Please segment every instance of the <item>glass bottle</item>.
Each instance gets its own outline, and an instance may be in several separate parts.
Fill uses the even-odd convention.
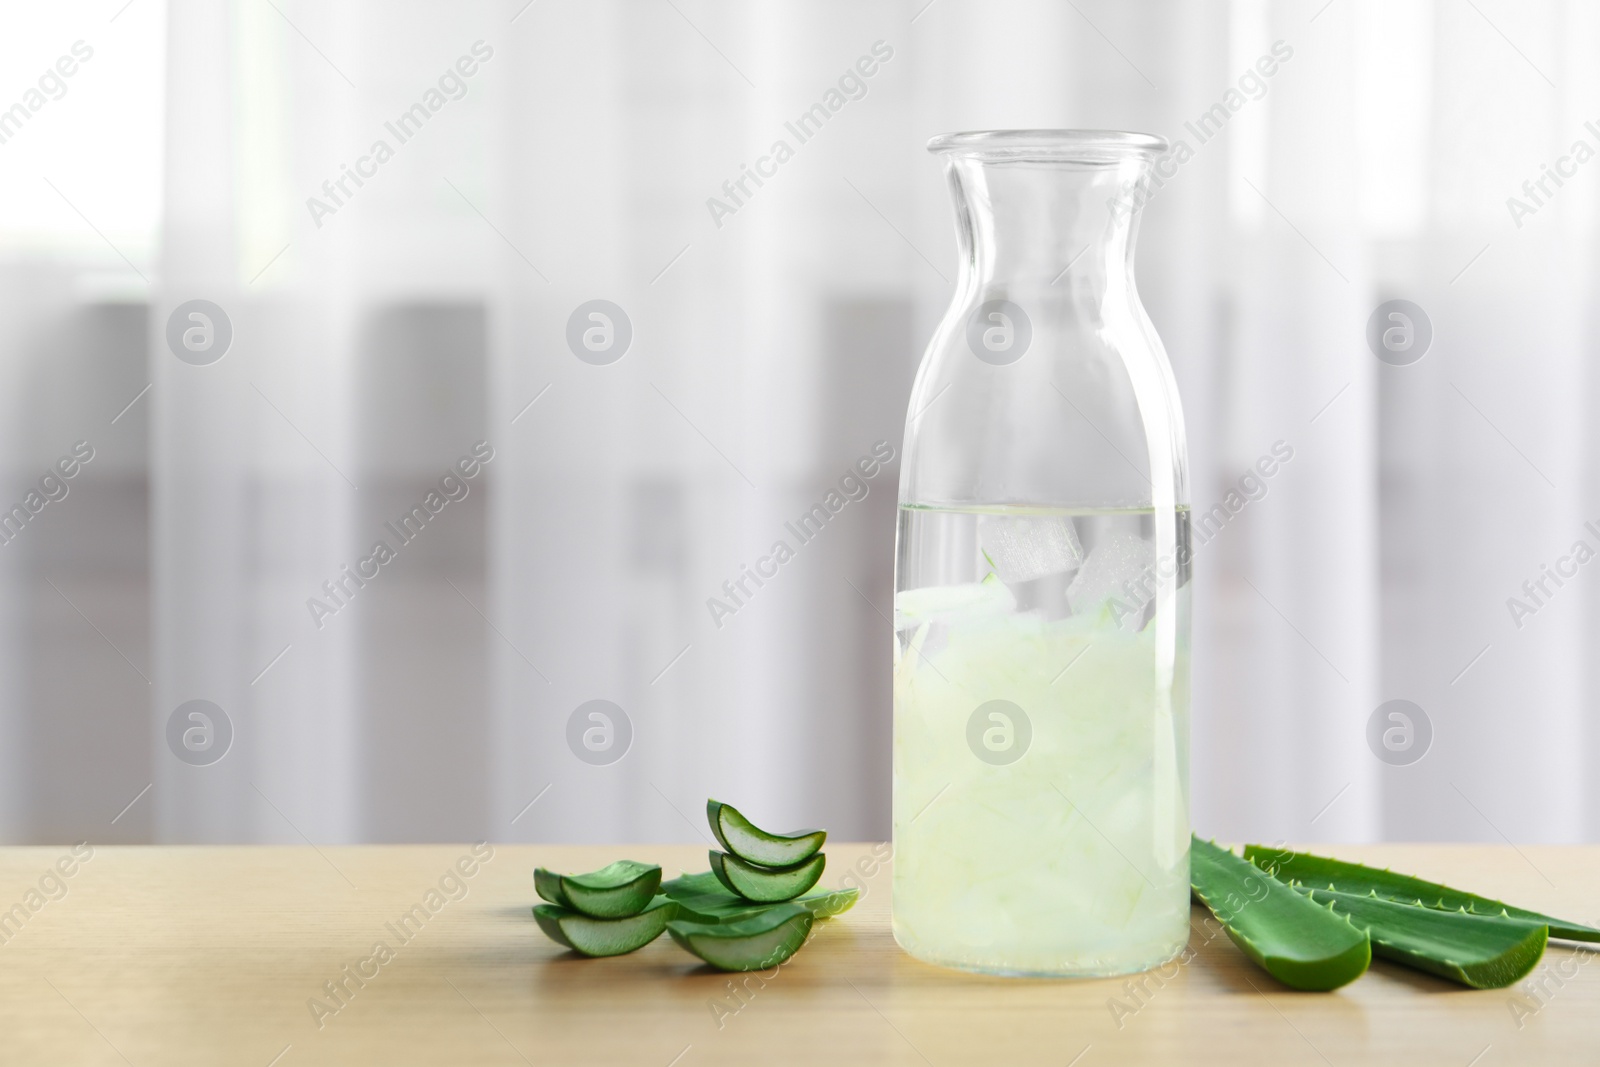
[[[958,133],[933,138],[928,150],[943,156],[956,207],[961,266],[954,296],[924,355],[911,395],[901,473],[894,626],[894,933],[903,949],[930,963],[999,974],[1108,975],[1151,968],[1180,952],[1188,936],[1189,503],[1185,433],[1172,369],[1135,289],[1133,249],[1148,174],[1167,142],[1143,134],[1065,130]]]

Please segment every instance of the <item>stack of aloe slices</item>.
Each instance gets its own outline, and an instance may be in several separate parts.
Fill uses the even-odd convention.
[[[704,874],[681,877],[663,888],[669,896],[680,901],[684,915],[668,924],[667,932],[678,945],[718,969],[740,971],[773,967],[792,956],[808,940],[815,917],[836,914],[854,903],[855,890],[804,895],[816,885],[825,867],[825,830],[803,830],[780,835],[761,830],[731,806],[712,799],[707,801],[707,818],[713,832],[726,852],[710,851],[711,881]]]
[[[760,829],[731,806],[712,800],[706,806],[712,830],[727,852],[711,852],[711,870],[661,882],[661,867],[623,860],[587,875],[559,875],[542,868],[535,870],[535,889],[546,902],[532,909],[541,929],[554,941],[587,956],[611,956],[638,950],[666,931],[678,945],[719,970],[742,971],[770,968],[787,960],[808,940],[815,920],[842,913],[856,903],[857,889],[811,892],[823,872],[825,830],[775,834]]]
[[[1245,845],[1243,858],[1210,842],[1193,839],[1191,854],[1191,883],[1194,896],[1212,911],[1230,937],[1252,961],[1292,989],[1320,991],[1335,989],[1363,975],[1374,955],[1477,989],[1503,988],[1526,976],[1540,960],[1549,937],[1600,943],[1600,930],[1384,869],[1258,845]]]
[[[677,912],[673,901],[658,893],[662,874],[661,867],[623,859],[589,874],[559,875],[540,867],[534,871],[536,892],[548,903],[535,906],[532,913],[543,931],[553,940],[586,956],[612,956],[634,951],[658,937]]]
[[[778,902],[792,900],[813,887],[823,872],[827,858],[820,850],[826,839],[826,832],[821,830],[803,830],[781,835],[769,833],[755,826],[733,807],[712,799],[707,802],[707,817],[713,832],[727,852],[710,852],[711,871],[728,890],[752,902]]]

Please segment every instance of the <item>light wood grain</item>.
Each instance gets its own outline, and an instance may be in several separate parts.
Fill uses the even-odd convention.
[[[323,848],[99,848],[64,881],[66,895],[46,903],[0,944],[0,1061],[21,1064],[227,1064],[290,1067],[306,1064],[623,1064],[647,1067],[772,1063],[885,1064],[1406,1064],[1592,1064],[1600,1060],[1600,970],[1585,951],[1553,947],[1541,967],[1545,991],[1469,992],[1380,962],[1360,981],[1334,994],[1290,993],[1250,966],[1225,938],[1208,939],[1197,910],[1192,960],[1157,977],[1095,981],[993,979],[927,967],[900,952],[890,934],[888,868],[865,877],[866,895],[854,911],[836,919],[770,981],[734,999],[729,976],[710,972],[664,938],[631,956],[593,961],[572,957],[544,938],[531,920],[533,866],[585,871],[622,856],[660,862],[671,872],[705,869],[705,850],[687,846],[501,846],[406,943],[390,929],[471,846]],[[1600,847],[1384,846],[1334,849],[1583,921],[1595,918]],[[22,901],[67,849],[23,848],[0,851],[0,910]],[[367,957],[381,940],[395,956],[319,1026],[307,1004],[345,965]],[[871,853],[866,845],[832,845],[826,886]]]

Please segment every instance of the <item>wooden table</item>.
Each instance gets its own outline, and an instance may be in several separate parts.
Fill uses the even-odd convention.
[[[1392,1064],[1468,1066],[1600,1063],[1600,970],[1581,949],[1553,948],[1530,980],[1511,990],[1472,992],[1378,962],[1362,980],[1334,994],[1290,993],[1251,966],[1225,938],[1193,937],[1193,961],[1145,979],[1077,980],[992,979],[929,967],[902,954],[890,936],[888,868],[864,876],[866,893],[854,911],[835,919],[771,981],[734,998],[734,977],[706,970],[664,937],[633,956],[594,961],[572,957],[544,938],[531,919],[533,866],[585,871],[624,856],[663,863],[669,873],[706,867],[704,849],[688,846],[501,846],[480,862],[470,846],[307,848],[99,848],[81,862],[62,847],[0,850],[0,908],[23,904],[0,921],[0,1062],[11,1064],[186,1064],[297,1067],[304,1064],[624,1064],[641,1067],[782,1063],[869,1064]],[[1386,864],[1580,920],[1595,918],[1600,847],[1395,846],[1338,848],[1340,856]],[[865,845],[832,845],[826,885],[871,853]],[[342,981],[344,1004],[329,995],[325,983]]]

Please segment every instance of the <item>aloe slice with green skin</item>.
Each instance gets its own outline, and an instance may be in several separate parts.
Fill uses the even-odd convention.
[[[1526,920],[1433,909],[1371,895],[1348,894],[1298,886],[1294,888],[1318,903],[1331,904],[1334,910],[1368,933],[1374,954],[1478,990],[1508,987],[1529,973],[1542,957],[1548,937],[1546,925]]]
[[[827,860],[823,852],[792,866],[772,868],[756,866],[729,854],[713,851],[709,853],[712,872],[727,889],[749,900],[765,903],[789,901],[811,889],[821,877]]]
[[[541,867],[535,869],[534,874],[536,892],[543,899],[559,907],[566,908],[570,910],[571,906],[561,888],[561,876]]]
[[[660,891],[680,903],[680,918],[686,921],[709,923],[723,922],[748,917],[766,910],[774,905],[753,902],[727,889],[713,872],[707,871],[683,876],[664,882]],[[860,896],[855,887],[836,890],[824,890],[796,897],[790,903],[805,907],[817,918],[828,918],[848,910]]]
[[[1340,894],[1373,895],[1404,904],[1419,904],[1427,908],[1466,912],[1473,915],[1519,919],[1548,926],[1551,937],[1600,943],[1600,929],[1566,921],[1536,912],[1508,906],[1499,901],[1406,875],[1345,861],[1260,845],[1245,845],[1245,857],[1280,879],[1299,882],[1311,888],[1331,890]]]
[[[785,834],[773,834],[758,828],[732,806],[713,800],[707,800],[707,818],[716,837],[726,851],[748,862],[762,866],[785,867],[801,863],[818,852],[826,841],[826,830],[803,830]]]
[[[588,874],[559,875],[542,868],[535,869],[535,888],[540,896],[555,905],[595,918],[607,919],[631,916],[642,912],[657,894],[661,881],[661,867],[623,859]]]
[[[679,946],[716,968],[726,971],[751,971],[773,967],[787,960],[805,943],[814,922],[812,912],[798,905],[786,903],[764,909],[756,914],[736,920],[708,924],[679,920],[667,923],[668,933]]]
[[[581,954],[592,957],[615,956],[635,951],[657,938],[678,913],[678,904],[666,897],[659,897],[638,913],[620,918],[596,918],[552,904],[541,904],[533,907],[533,914],[541,929],[554,941]]]
[[[1329,908],[1316,903],[1231,852],[1196,837],[1191,842],[1191,884],[1194,895],[1221,921],[1230,939],[1258,965],[1285,985],[1298,990],[1323,991],[1338,988],[1363,974],[1369,967],[1372,949],[1368,935]]]

